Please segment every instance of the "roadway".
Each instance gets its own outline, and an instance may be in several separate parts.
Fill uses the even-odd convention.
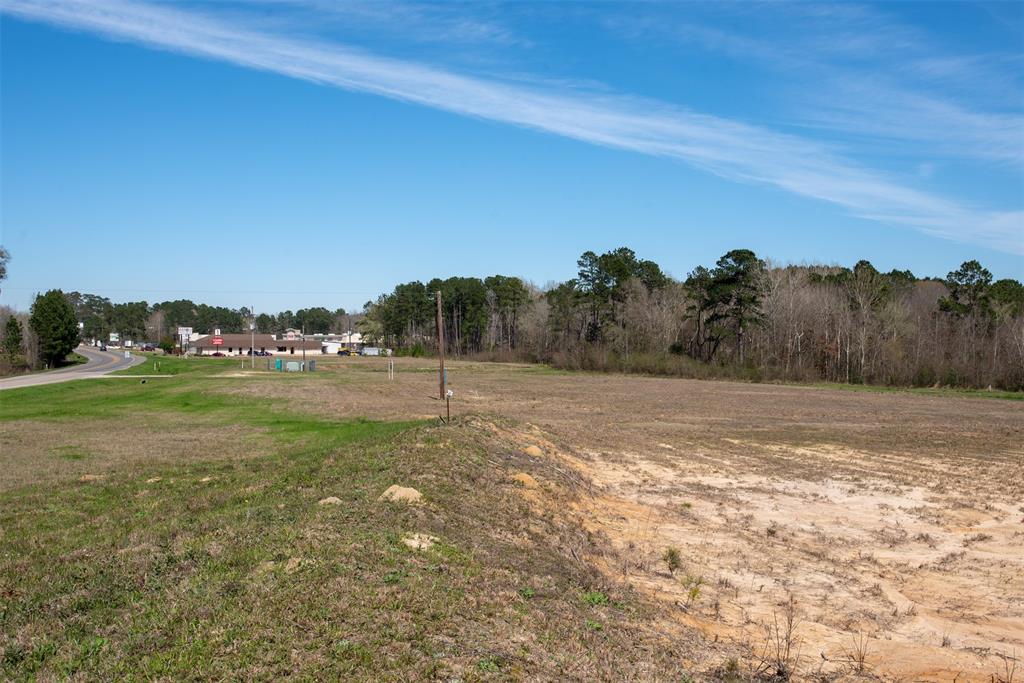
[[[0,379],[0,390],[56,383],[82,379],[94,378],[144,362],[145,357],[134,355],[125,360],[123,351],[114,352],[102,351],[94,347],[80,346],[74,350],[88,359],[86,363],[49,371],[21,375]]]

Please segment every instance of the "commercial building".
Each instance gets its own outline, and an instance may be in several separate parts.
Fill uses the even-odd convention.
[[[354,353],[358,353],[363,348],[364,344],[361,333],[355,332],[346,332],[344,333],[334,333],[322,335],[307,335],[307,339],[312,338],[317,340],[322,343],[327,354],[336,354],[344,350]]]
[[[324,346],[320,341],[311,339],[276,339],[273,335],[265,334],[258,334],[254,335],[243,333],[239,334],[224,334],[220,336],[222,344],[214,344],[214,335],[200,335],[188,342],[189,352],[198,355],[211,355],[218,352],[230,356],[248,356],[254,347],[257,353],[270,353],[274,355],[291,355],[302,354],[303,350],[307,353],[324,353]]]

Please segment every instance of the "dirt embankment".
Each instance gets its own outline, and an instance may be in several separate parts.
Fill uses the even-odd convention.
[[[658,453],[648,457],[634,452],[611,464],[597,454],[568,450],[535,428],[510,430],[506,435],[588,481],[588,495],[577,498],[575,512],[588,531],[608,538],[611,550],[599,565],[609,578],[640,590],[661,605],[663,622],[693,628],[709,641],[727,644],[720,656],[737,661],[740,675],[769,676],[784,672],[796,678],[835,679],[857,674],[891,680],[1007,680],[1024,650],[1024,512],[1011,501],[986,500],[975,505],[934,494],[926,487],[900,485],[884,477],[830,478],[813,482],[724,470],[690,471]],[[795,450],[789,454],[827,466],[831,459],[855,460],[864,456],[824,445]],[[523,497],[537,502],[544,487],[534,482],[523,485]],[[677,449],[667,443],[654,446],[671,454]],[[707,673],[722,673],[721,662]]]

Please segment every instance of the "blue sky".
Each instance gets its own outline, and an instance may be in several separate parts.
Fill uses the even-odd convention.
[[[399,282],[436,276],[515,274],[541,285],[573,276],[580,252],[629,246],[677,277],[733,248],[746,247],[777,262],[853,263],[864,257],[882,269],[909,268],[919,275],[941,275],[974,257],[1000,277],[1024,278],[1024,3],[791,4],[777,3],[356,3],[319,0],[154,3],[98,0],[0,0],[2,241],[13,255],[0,303],[26,308],[34,292],[56,287],[150,302],[180,297],[269,311],[318,305],[353,309]]]

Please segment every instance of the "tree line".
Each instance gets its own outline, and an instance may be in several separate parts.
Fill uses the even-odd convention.
[[[1011,390],[1024,390],[1024,287],[1016,279],[995,280],[978,261],[967,261],[943,278],[919,278],[905,269],[882,273],[866,260],[852,266],[772,265],[745,248],[727,252],[714,265],[698,266],[682,280],[671,279],[654,261],[641,259],[626,247],[599,254],[588,250],[577,260],[577,277],[541,290],[515,277],[460,278],[405,283],[366,305],[359,328],[366,336],[413,355],[435,349],[434,292],[442,292],[446,354],[541,361],[567,368],[632,371],[691,376],[720,376],[759,380],[819,381],[922,386],[994,387]]]
[[[134,340],[171,342],[176,327],[187,326],[200,333],[247,331],[251,319],[261,333],[281,333],[290,327],[310,333],[360,331],[368,343],[385,345],[405,355],[436,353],[435,292],[441,292],[446,353],[453,356],[544,362],[571,369],[632,371],[702,377],[718,376],[757,380],[819,381],[918,386],[990,387],[1024,390],[1024,285],[1013,279],[997,280],[977,261],[967,261],[943,278],[919,278],[907,270],[879,271],[867,260],[848,267],[829,265],[775,265],[746,249],[730,250],[713,264],[698,266],[680,281],[667,275],[658,264],[624,247],[599,254],[588,250],[578,258],[576,277],[541,289],[515,276],[457,277],[401,283],[354,314],[320,307],[253,316],[250,310],[205,305],[185,299],[149,304],[145,301],[118,303],[94,294],[49,292],[38,299],[52,309],[59,294],[70,310],[49,315],[52,319],[80,321],[82,338],[106,339],[111,331]],[[30,364],[46,363],[45,341],[24,317],[17,333],[0,310],[0,323],[5,325],[4,355],[14,357],[19,346]]]
[[[52,290],[36,297],[28,314],[21,314],[7,307],[0,308],[0,329],[3,335],[0,345],[0,375],[62,364],[81,341],[107,341],[112,333],[117,333],[120,339],[154,343],[171,352],[175,345],[177,327],[191,327],[195,333],[208,334],[219,328],[223,334],[247,332],[252,321],[260,333],[280,334],[291,328],[311,334],[353,330],[361,315],[349,315],[342,307],[334,310],[318,307],[253,316],[247,307],[235,309],[182,300],[160,302],[151,305],[144,301],[116,303],[105,297],[93,294]],[[6,266],[6,259],[0,259],[0,266]]]
[[[247,306],[236,309],[220,306],[213,306],[184,299],[149,304],[145,301],[113,303],[108,298],[93,294],[84,294],[76,291],[65,294],[78,319],[83,323],[82,336],[87,339],[107,339],[112,331],[128,339],[153,341],[173,339],[178,327],[191,327],[195,333],[208,334],[219,328],[223,333],[248,332],[250,323],[254,323],[260,333],[279,334],[290,328],[301,330],[311,334],[338,331],[347,324],[353,324],[343,307],[332,311],[322,307],[301,309],[293,313],[289,310],[274,314],[260,313],[254,317]]]

